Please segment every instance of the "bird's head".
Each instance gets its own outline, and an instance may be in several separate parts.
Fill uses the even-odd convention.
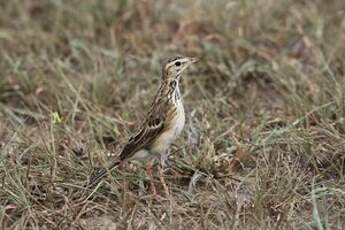
[[[181,56],[169,59],[163,67],[162,72],[163,80],[169,81],[174,80],[179,80],[181,75],[183,72],[185,70],[192,64],[198,61],[198,59],[197,58],[187,57],[179,57]]]

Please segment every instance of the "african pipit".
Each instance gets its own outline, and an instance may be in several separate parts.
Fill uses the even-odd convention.
[[[118,159],[111,164],[107,169],[102,169],[90,177],[89,185],[91,186],[97,184],[107,173],[115,168],[123,162],[127,160],[151,160],[159,156],[166,154],[171,144],[174,142],[181,132],[184,126],[185,120],[185,114],[182,100],[179,88],[179,83],[182,73],[193,63],[197,61],[197,58],[183,57],[176,57],[172,59],[169,59],[162,69],[161,84],[157,92],[150,109],[146,117],[137,130],[129,139],[127,143],[122,150]],[[148,168],[149,174],[151,174],[150,168]]]

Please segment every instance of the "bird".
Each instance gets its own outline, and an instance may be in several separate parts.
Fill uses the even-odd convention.
[[[131,160],[142,161],[151,161],[157,157],[161,157],[167,154],[170,146],[175,141],[182,131],[185,123],[185,113],[179,85],[182,74],[191,65],[199,60],[198,58],[190,57],[177,56],[167,60],[162,66],[160,87],[159,87],[147,114],[134,133],[128,140],[122,149],[117,159],[111,163],[108,168],[102,168],[96,172],[90,177],[88,185],[93,186],[97,184],[111,171],[116,168],[124,162]],[[148,174],[152,176],[152,164],[148,164],[147,169]],[[165,187],[164,181],[161,181]]]

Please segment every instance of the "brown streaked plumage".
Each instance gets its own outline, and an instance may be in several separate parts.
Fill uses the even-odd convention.
[[[193,63],[197,61],[197,58],[181,57],[177,57],[168,60],[162,69],[162,75],[161,84],[156,94],[150,109],[145,119],[141,124],[136,132],[129,139],[127,143],[122,150],[118,159],[109,166],[108,169],[102,169],[89,179],[89,186],[96,184],[110,171],[123,162],[130,159],[143,160],[151,159],[166,153],[171,144],[179,135],[183,128],[185,120],[185,115],[179,88],[179,81],[183,71]]]

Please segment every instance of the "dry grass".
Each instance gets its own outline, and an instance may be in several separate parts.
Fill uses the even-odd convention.
[[[2,229],[195,229],[341,229],[345,224],[345,119],[345,42],[345,5],[342,0],[326,1],[263,0],[217,1],[90,0],[86,1],[15,0],[1,2],[0,30],[0,220]],[[183,79],[183,90],[188,118],[184,133],[172,150],[173,155],[165,175],[171,195],[161,200],[153,199],[147,186],[148,182],[143,169],[129,165],[119,170],[92,191],[86,191],[81,187],[94,167],[105,166],[126,140],[136,121],[147,108],[156,90],[159,79],[161,61],[166,57],[177,53],[203,57],[202,61]],[[161,188],[158,177],[155,185]]]

